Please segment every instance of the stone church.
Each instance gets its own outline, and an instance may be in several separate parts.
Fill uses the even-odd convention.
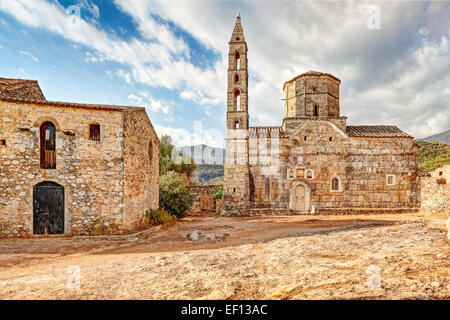
[[[0,78],[0,237],[8,237],[44,234],[87,235],[98,234],[121,234],[133,231],[140,227],[145,210],[158,208],[159,141],[144,108],[120,106],[46,101],[37,81]]]
[[[394,126],[379,125],[373,126],[348,126],[346,117],[340,114],[339,88],[341,81],[331,74],[314,71],[303,73],[285,83],[283,87],[285,96],[284,117],[281,126],[249,127],[248,67],[247,46],[239,14],[229,43],[228,76],[226,158],[224,184],[224,195],[222,213],[226,215],[248,215],[268,213],[290,214],[295,213],[322,213],[326,214],[355,213],[377,213],[406,212],[414,210],[419,206],[420,181],[418,175],[418,148],[413,142],[413,137]]]

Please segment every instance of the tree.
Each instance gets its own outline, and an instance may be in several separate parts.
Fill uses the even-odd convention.
[[[182,174],[174,171],[169,171],[160,177],[159,192],[160,203],[160,207],[165,209],[168,212],[178,218],[184,217],[185,212],[191,208],[193,200],[192,196],[186,186],[185,180]]]
[[[164,175],[170,171],[174,171],[180,173],[186,173],[189,177],[195,171],[197,167],[192,158],[184,155],[180,152],[176,150],[172,142],[172,138],[168,135],[163,135],[160,140],[160,176]]]

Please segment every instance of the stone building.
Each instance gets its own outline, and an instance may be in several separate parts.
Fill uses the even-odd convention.
[[[336,213],[401,212],[415,210],[419,205],[420,182],[418,176],[417,153],[418,147],[413,144],[413,137],[394,126],[347,126],[347,117],[340,115],[339,89],[341,81],[331,74],[313,71],[306,72],[286,82],[283,87],[285,95],[284,118],[281,126],[249,127],[248,69],[247,48],[239,14],[229,44],[229,51],[226,154],[224,185],[224,196],[222,213],[226,215],[246,215],[266,213]]]
[[[121,234],[133,231],[140,227],[143,213],[148,209],[158,207],[159,141],[144,108],[108,105],[86,104],[47,101],[36,81],[0,78],[0,237],[20,236],[38,234],[88,235],[93,234]]]

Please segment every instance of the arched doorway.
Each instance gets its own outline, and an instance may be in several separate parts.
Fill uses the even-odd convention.
[[[310,199],[311,195],[311,188],[308,183],[300,180],[296,180],[292,185],[290,192],[290,204],[289,202],[290,209],[297,213],[306,213],[310,212],[311,207],[311,203]]]
[[[302,185],[298,185],[295,187],[294,196],[294,210],[297,211],[304,211],[306,210],[305,191],[305,187]]]
[[[64,187],[54,182],[47,181],[37,184],[33,189],[33,234],[64,234],[64,224],[65,220],[64,213]]]

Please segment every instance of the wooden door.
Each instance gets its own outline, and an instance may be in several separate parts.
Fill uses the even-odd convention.
[[[295,210],[298,211],[304,211],[305,209],[305,187],[301,185],[298,185],[295,189]]]
[[[44,182],[34,187],[33,192],[33,230],[34,234],[64,234],[64,188],[56,183],[50,182]]]

